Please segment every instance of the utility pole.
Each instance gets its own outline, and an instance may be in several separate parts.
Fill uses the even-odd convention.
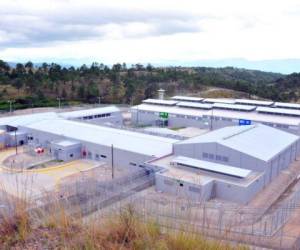
[[[16,156],[18,153],[18,148],[17,137],[16,133],[17,129],[15,129],[14,133],[15,131],[15,146]]]
[[[138,127],[139,124],[139,113],[138,104],[136,107],[136,113],[137,111],[136,117],[136,121]]]
[[[213,117],[214,119],[213,114],[213,106],[212,108],[211,112],[212,110],[211,114],[211,118],[210,121],[211,119],[210,126],[210,130],[214,129],[213,128]]]
[[[61,107],[61,98],[59,97],[57,98],[58,102],[58,106],[60,110]]]
[[[114,179],[114,147],[112,143],[111,148],[111,158],[112,172],[112,179]]]
[[[12,100],[8,100],[9,105],[9,109],[10,115],[12,112],[12,105],[13,101]]]

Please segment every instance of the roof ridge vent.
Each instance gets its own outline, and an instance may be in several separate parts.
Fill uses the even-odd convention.
[[[229,139],[240,134],[244,133],[257,127],[256,125],[252,125],[252,126],[246,128],[240,131],[224,137],[221,139],[225,140]]]

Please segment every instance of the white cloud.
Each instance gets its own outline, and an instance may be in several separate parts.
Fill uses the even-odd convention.
[[[12,61],[29,59],[34,61],[75,59],[88,62],[99,61],[106,63],[125,62],[182,62],[209,59],[232,58],[243,58],[254,60],[294,58],[300,58],[300,36],[297,31],[300,20],[300,3],[296,0],[243,0],[184,0],[154,0],[150,1],[142,0],[113,0],[107,1],[97,0],[54,0],[42,1],[30,0],[20,1],[0,1],[0,58]]]

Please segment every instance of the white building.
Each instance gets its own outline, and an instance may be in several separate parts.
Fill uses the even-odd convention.
[[[79,142],[81,143],[81,156],[85,158],[102,161],[106,162],[109,166],[113,162],[115,166],[138,166],[142,164],[146,161],[172,153],[173,144],[178,141],[177,140],[140,133],[97,125],[62,119],[53,119],[50,125],[48,121],[40,121],[21,127],[22,130],[27,132],[28,136],[33,144],[49,147],[53,141],[58,141],[64,139]]]
[[[258,192],[273,180],[280,172],[288,167],[296,158],[300,151],[300,140],[298,136],[276,129],[263,125],[259,124],[257,125],[228,127],[216,130],[200,136],[178,142],[174,144],[174,155],[149,162],[149,164],[161,169],[156,175],[157,185],[157,189],[163,191],[188,197],[193,197],[197,196],[197,200],[206,200],[213,197],[239,202],[246,203],[250,201],[254,196]],[[198,187],[198,197],[196,191]]]
[[[109,123],[118,125],[122,125],[123,123],[123,118],[120,109],[114,106],[110,106],[106,107],[101,107],[97,108],[80,110],[68,112],[58,113],[59,117],[65,118],[65,119],[82,121],[97,124]]]
[[[155,105],[147,101],[131,108],[132,117],[132,121],[134,124],[145,125],[162,125],[172,127],[195,127],[214,130],[220,128],[228,126],[252,124],[260,123],[286,131],[295,134],[300,135],[300,115],[299,110],[296,109],[280,108],[265,106],[273,102],[247,100],[244,104],[238,104],[233,100],[222,99],[218,102],[213,102],[219,99],[208,99],[212,102],[196,102],[188,101],[173,103],[164,104],[168,101],[166,99],[162,105],[160,100],[155,103]],[[259,104],[264,106],[257,106]]]

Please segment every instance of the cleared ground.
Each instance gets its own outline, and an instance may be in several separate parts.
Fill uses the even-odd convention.
[[[24,198],[24,196],[28,197],[37,196],[44,192],[54,190],[61,181],[67,177],[73,176],[74,178],[84,171],[94,168],[99,165],[99,162],[84,160],[78,160],[66,163],[61,163],[51,167],[47,168],[32,170],[27,170],[21,171],[9,168],[2,163],[9,157],[15,154],[15,149],[8,149],[0,152],[0,182],[1,184],[0,189],[5,191],[14,196]],[[22,148],[20,148],[18,152],[22,152]]]

